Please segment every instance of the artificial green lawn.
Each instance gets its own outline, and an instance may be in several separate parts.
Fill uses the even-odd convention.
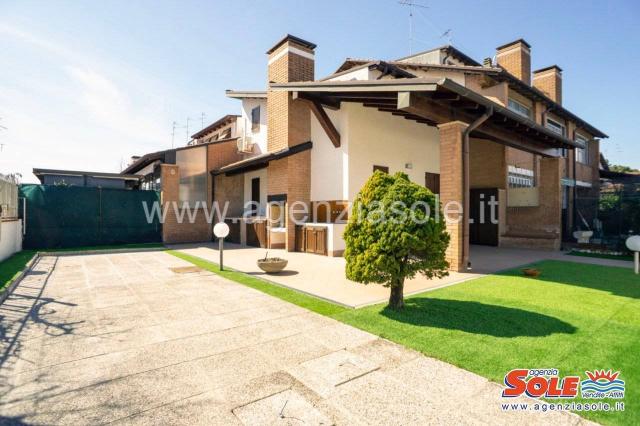
[[[627,383],[625,396],[626,412],[583,412],[578,414],[595,421],[610,424],[640,424],[640,361],[640,278],[634,275],[631,269],[545,260],[534,265],[543,272],[539,278],[525,278],[518,269],[489,276],[407,298],[405,309],[400,312],[388,311],[383,304],[355,310],[338,306],[239,272],[219,271],[217,265],[192,256],[171,251],[175,255],[213,272],[311,310],[336,319],[501,383],[505,373],[515,368],[558,368],[561,375],[579,375],[585,379],[585,370],[602,369],[620,371],[620,378]]]
[[[633,255],[616,255],[600,253],[591,253],[583,252],[571,251],[566,254],[572,256],[574,256],[597,258],[628,261],[633,261]]]
[[[24,250],[13,255],[0,263],[0,293],[2,293],[7,285],[25,268],[27,264],[35,254],[35,252],[30,250]]]

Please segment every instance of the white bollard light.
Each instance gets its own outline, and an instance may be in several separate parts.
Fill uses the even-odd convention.
[[[219,238],[219,253],[220,259],[219,263],[221,272],[223,269],[223,244],[224,238],[228,236],[230,231],[229,227],[225,222],[220,222],[215,224],[213,228],[213,232],[215,236]]]
[[[626,241],[626,245],[628,249],[634,252],[634,269],[636,274],[640,274],[640,235],[635,235],[629,237]]]

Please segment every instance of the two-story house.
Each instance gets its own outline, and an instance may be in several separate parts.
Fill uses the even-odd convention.
[[[316,81],[314,73],[315,44],[288,35],[268,51],[268,89],[266,93],[267,137],[265,151],[214,170],[216,202],[230,201],[235,215],[244,211],[238,199],[256,201],[255,218],[246,234],[254,244],[340,256],[345,247],[341,237],[344,224],[337,219],[347,217],[350,202],[374,170],[407,172],[411,179],[439,193],[443,204],[454,202],[465,208],[460,222],[447,224],[452,240],[447,254],[453,269],[463,269],[470,261],[470,243],[556,249],[577,218],[572,201],[577,191],[597,190],[598,139],[607,135],[562,107],[562,71],[556,65],[530,73],[531,47],[522,39],[497,48],[495,63],[489,59],[480,64],[450,45],[391,61],[348,59],[331,75]],[[491,197],[499,200],[498,223],[477,223],[487,203],[480,202]],[[289,218],[302,215],[295,206],[305,205],[310,213],[305,226],[297,225]],[[589,212],[581,212],[581,221],[589,223]],[[228,95],[241,98],[243,92],[228,91]],[[246,189],[241,198],[236,189]]]

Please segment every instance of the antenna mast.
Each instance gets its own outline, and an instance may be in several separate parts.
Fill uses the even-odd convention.
[[[403,6],[407,6],[409,10],[409,55],[413,55],[413,48],[412,50],[413,42],[413,8],[416,7],[426,9],[429,7],[418,3],[417,3],[412,0],[399,0],[398,3]]]

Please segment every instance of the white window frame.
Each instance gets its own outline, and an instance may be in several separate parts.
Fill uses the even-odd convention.
[[[532,115],[532,108],[528,107],[522,103],[512,98],[508,98],[508,108],[509,110],[518,114],[526,118],[531,119]]]
[[[576,161],[582,164],[589,164],[589,140],[585,137],[579,134],[576,134],[576,142],[581,142],[584,144],[584,148],[576,148],[575,153],[576,157]]]
[[[547,117],[546,120],[545,127],[557,134],[558,134],[564,137],[566,136],[566,126],[558,121],[555,120]]]

